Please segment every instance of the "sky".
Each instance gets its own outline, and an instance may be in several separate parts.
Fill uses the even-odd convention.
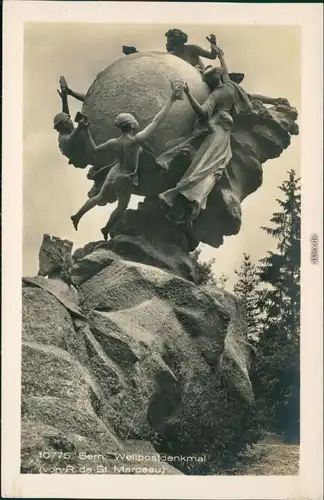
[[[116,25],[116,24],[67,23],[30,23],[25,25],[24,44],[24,130],[23,187],[24,218],[23,225],[23,275],[36,275],[38,268],[38,252],[44,232],[74,241],[74,248],[82,247],[88,242],[100,239],[100,229],[115,206],[96,207],[85,216],[76,233],[69,218],[83,204],[92,185],[91,181],[87,180],[85,171],[73,168],[58,149],[57,134],[53,129],[53,117],[60,109],[61,103],[57,92],[59,76],[64,75],[73,89],[85,93],[98,73],[122,55],[121,45],[134,45],[139,50],[165,50],[165,32],[170,28],[179,28],[189,34],[189,42],[209,48],[205,36],[211,33],[216,33],[218,43],[224,50],[229,70],[246,73],[243,85],[248,92],[287,98],[293,106],[300,110],[301,102],[301,87],[300,32],[298,27],[260,26],[170,25]],[[236,280],[234,270],[240,267],[244,253],[249,253],[254,263],[275,247],[275,241],[259,228],[268,225],[273,212],[277,210],[276,197],[280,196],[279,186],[287,176],[287,171],[293,168],[300,174],[300,136],[294,136],[288,149],[277,159],[268,161],[263,168],[263,186],[242,202],[242,226],[239,235],[226,237],[223,246],[217,249],[201,244],[201,260],[216,259],[213,269],[216,275],[225,274],[228,278],[227,288],[231,290]],[[82,107],[80,102],[70,99],[70,109],[72,116]],[[140,198],[133,195],[129,208],[135,208]]]

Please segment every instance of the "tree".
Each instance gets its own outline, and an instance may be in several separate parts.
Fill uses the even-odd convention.
[[[262,291],[259,303],[264,313],[263,325],[260,337],[257,367],[259,386],[259,395],[263,401],[265,410],[270,417],[269,421],[273,430],[277,432],[282,432],[289,441],[297,440],[299,436],[299,351],[300,329],[300,232],[301,208],[300,179],[296,177],[295,170],[288,171],[288,177],[279,188],[283,194],[283,199],[277,199],[281,211],[274,213],[270,221],[274,227],[262,227],[266,232],[276,239],[276,252],[268,252],[267,256],[260,261],[259,276],[266,285]]]
[[[260,329],[260,319],[259,296],[258,286],[260,282],[260,278],[258,273],[258,269],[256,265],[252,264],[250,255],[244,253],[243,258],[243,262],[239,270],[235,270],[235,274],[239,277],[234,287],[234,292],[241,300],[244,313],[248,327],[248,339],[254,342],[258,341]]]
[[[213,258],[208,261],[203,262],[200,259],[201,250],[197,249],[190,253],[190,255],[193,263],[195,276],[195,282],[197,285],[212,284],[220,288],[224,289],[228,278],[223,273],[218,277],[216,277],[212,269],[215,262],[215,258]]]

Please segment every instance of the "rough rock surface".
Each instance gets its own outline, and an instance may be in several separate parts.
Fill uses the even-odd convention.
[[[79,260],[79,279],[83,283],[79,290],[80,307],[87,320],[74,314],[73,309],[64,307],[57,288],[51,293],[26,281],[23,290],[22,437],[22,472],[54,472],[53,467],[65,468],[69,463],[77,473],[81,467],[89,468],[88,473],[143,473],[143,467],[151,467],[154,474],[166,473],[209,474],[221,469],[228,453],[235,453],[252,439],[253,395],[249,374],[252,358],[251,349],[244,339],[245,326],[236,297],[213,287],[198,287],[188,281],[154,267],[123,260],[107,249],[109,253],[104,267],[98,271],[104,257],[95,252],[84,257],[86,274],[82,276]],[[176,458],[180,456],[196,456],[188,463]],[[45,450],[52,454],[50,460],[41,454]],[[137,455],[149,455],[144,462]],[[165,459],[165,454],[174,458]],[[202,463],[197,457],[204,457]]]
[[[196,246],[197,242],[193,242],[181,228],[174,226],[164,215],[158,203],[148,204],[147,201],[141,204],[145,209],[127,210],[121,220],[116,224],[111,232],[112,239],[107,242],[98,241],[83,249],[78,249],[73,253],[73,258],[76,263],[73,269],[73,275],[74,283],[80,284],[90,276],[87,270],[91,273],[98,272],[111,263],[118,255],[122,258],[155,266],[191,281],[195,281],[195,272],[193,262],[189,254]]]
[[[241,211],[240,204],[244,198],[256,190],[262,184],[262,164],[268,160],[277,157],[289,146],[291,135],[298,133],[296,109],[281,105],[267,109],[259,101],[255,101],[253,111],[240,117],[234,124],[232,138],[232,147],[233,157],[221,180],[214,188],[209,197],[207,207],[196,220],[194,231],[195,238],[217,248],[223,243],[223,236],[237,234],[241,224]],[[116,115],[121,112],[130,112],[138,119],[141,128],[146,126],[161,108],[170,94],[170,82],[181,79],[187,81],[198,101],[202,103],[208,94],[208,89],[197,70],[184,61],[170,54],[155,52],[142,52],[120,58],[99,74],[89,89],[84,103],[83,110],[92,122],[91,131],[96,142],[100,143],[118,135],[118,130],[113,124]],[[155,158],[164,150],[168,141],[190,134],[196,117],[186,98],[175,103],[167,117],[150,140],[141,156],[139,168],[139,188],[134,188],[134,194],[152,197],[176,184],[190,164],[191,158],[182,156],[175,159],[168,172],[163,171],[155,162]],[[107,165],[113,160],[108,151],[98,157],[98,165]],[[96,180],[96,187],[100,186],[103,178],[99,175]],[[88,174],[89,179],[94,177],[95,167]]]
[[[21,473],[133,473],[145,473],[144,467],[152,469],[152,474],[180,474],[179,470],[175,469],[166,462],[149,458],[157,454],[151,444],[143,440],[129,441],[126,434],[123,439],[116,435],[113,427],[104,415],[108,414],[112,419],[113,411],[107,411],[109,404],[103,391],[105,384],[113,384],[118,378],[110,361],[87,327],[81,324],[77,325],[68,311],[57,299],[41,288],[24,287],[23,292],[23,318],[21,440]],[[144,462],[133,454],[148,456]]]

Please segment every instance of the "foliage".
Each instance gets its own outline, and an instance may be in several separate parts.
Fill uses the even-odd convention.
[[[279,188],[283,194],[283,199],[277,199],[281,211],[274,213],[270,220],[272,227],[261,228],[276,240],[276,252],[268,252],[267,256],[260,261],[259,275],[262,282],[266,285],[260,294],[259,306],[263,312],[263,323],[258,346],[256,390],[261,411],[267,416],[268,424],[273,431],[283,433],[288,441],[292,442],[299,439],[299,358],[300,324],[300,232],[301,208],[300,179],[296,177],[296,173],[292,169],[288,174],[288,179],[284,181]]]
[[[180,463],[176,466],[186,474],[191,475],[230,474],[232,469],[237,467],[240,454],[244,452],[261,438],[262,432],[257,422],[257,416],[254,408],[245,399],[241,398],[225,374],[221,374],[220,378],[212,377],[208,380],[204,391],[196,395],[201,398],[201,405],[193,404],[189,400],[180,418],[175,418],[170,427],[165,431],[162,440],[154,442],[155,448],[167,454],[191,456],[194,448],[196,456],[205,456],[205,461],[201,463]],[[210,395],[208,410],[206,413],[206,394]],[[215,424],[223,431],[215,433]],[[199,426],[194,425],[197,421],[201,422]],[[193,424],[196,431],[192,432]]]
[[[213,266],[215,263],[215,257],[205,262],[200,260],[201,250],[197,249],[190,254],[194,266],[195,282],[197,285],[212,284],[220,288],[224,289],[228,279],[223,273],[218,277],[216,277],[213,271]]]
[[[257,266],[252,263],[250,255],[244,253],[243,258],[243,262],[239,270],[235,270],[235,274],[239,277],[234,287],[234,293],[241,299],[243,311],[245,316],[248,328],[248,339],[255,342],[258,340],[260,329],[260,319],[259,296],[259,292],[258,287],[260,283],[260,279]]]

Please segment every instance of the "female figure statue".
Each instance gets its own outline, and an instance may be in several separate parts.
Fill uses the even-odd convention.
[[[230,79],[227,67],[221,49],[218,49],[221,67],[210,67],[203,74],[203,79],[211,89],[211,93],[203,104],[199,104],[192,94],[188,86],[185,87],[185,92],[192,107],[199,117],[194,133],[190,138],[174,141],[173,146],[156,160],[162,167],[167,168],[174,157],[181,151],[185,151],[193,140],[202,135],[207,135],[196,153],[190,166],[176,186],[159,195],[161,201],[167,217],[175,223],[184,223],[190,226],[195,218],[199,215],[200,211],[206,208],[207,198],[215,184],[221,177],[232,156],[230,141],[231,128],[233,121],[232,115],[252,109],[251,102],[245,91]]]
[[[178,29],[171,29],[164,35],[167,37],[166,48],[168,52],[179,57],[187,62],[193,66],[195,66],[200,70],[202,66],[202,62],[200,59],[200,57],[211,59],[217,59],[217,50],[215,49],[216,43],[216,38],[213,34],[205,38],[207,38],[211,45],[211,50],[209,51],[202,48],[196,45],[186,44],[188,39],[188,35],[182,31]]]
[[[87,200],[77,213],[71,217],[74,226],[77,231],[79,221],[83,215],[97,205],[103,205],[110,202],[118,201],[117,207],[111,214],[107,224],[101,231],[106,240],[112,227],[122,215],[127,208],[130,200],[132,185],[138,185],[138,168],[139,156],[142,149],[141,145],[152,135],[159,124],[164,120],[175,101],[182,98],[180,86],[172,87],[172,92],[170,97],[164,106],[155,117],[151,123],[142,131],[138,131],[139,125],[136,119],[130,113],[122,113],[118,115],[115,121],[115,125],[120,129],[121,135],[117,138],[111,139],[101,145],[96,145],[92,137],[88,127],[88,122],[83,122],[83,126],[87,134],[91,151],[95,153],[104,149],[110,148],[115,152],[116,162],[109,171],[103,184],[99,194]]]
[[[199,46],[186,44],[188,38],[187,34],[178,29],[170,29],[165,35],[167,38],[166,48],[168,52],[181,58],[193,66],[202,74],[211,66],[205,66],[202,60],[202,57],[214,60],[218,57],[218,48],[216,42],[216,37],[213,33],[206,37],[206,38],[210,44],[210,51],[205,50]],[[242,82],[244,78],[244,73],[229,73],[230,78],[233,82],[238,84]]]

